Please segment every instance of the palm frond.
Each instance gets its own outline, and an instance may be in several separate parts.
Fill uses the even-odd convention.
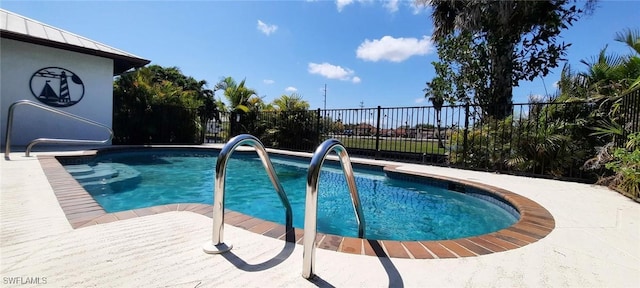
[[[621,32],[617,32],[615,37],[614,40],[620,42],[624,43],[630,47],[632,49],[638,54],[640,54],[640,29],[632,29],[628,28]]]
[[[613,121],[603,120],[601,120],[597,122],[598,126],[591,128],[596,132],[594,132],[588,135],[593,136],[611,136],[611,137],[624,135],[623,134],[624,131],[623,126]]]

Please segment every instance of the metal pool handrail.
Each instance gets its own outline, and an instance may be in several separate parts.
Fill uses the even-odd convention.
[[[47,111],[81,121],[85,123],[106,129],[109,133],[109,137],[104,140],[89,140],[69,139],[39,138],[33,140],[29,143],[26,149],[25,156],[29,157],[31,149],[33,146],[39,143],[45,143],[70,144],[70,143],[77,144],[105,144],[114,138],[113,130],[109,127],[95,121],[88,119],[57,109],[36,103],[29,100],[19,100],[10,105],[8,112],[8,116],[5,139],[6,139],[5,150],[5,159],[10,161],[10,150],[12,131],[14,111],[17,106],[22,105],[29,105]]]
[[[292,211],[290,203],[273,167],[273,166],[263,145],[260,140],[253,136],[248,134],[243,134],[230,139],[220,152],[217,160],[215,172],[215,183],[213,213],[213,224],[212,241],[204,244],[203,249],[206,253],[213,254],[223,253],[231,250],[232,245],[223,243],[224,215],[224,205],[225,185],[226,167],[228,160],[235,149],[242,144],[246,144],[254,147],[262,162],[273,185],[276,190],[281,201],[285,208],[286,218],[286,231],[292,230]],[[249,178],[255,175],[248,175]]]
[[[317,148],[312,157],[307,177],[305,209],[304,231],[303,242],[304,246],[303,257],[303,268],[302,277],[309,279],[314,276],[316,239],[317,229],[317,207],[319,176],[322,165],[327,156],[332,150],[338,154],[350,192],[353,207],[358,225],[358,237],[363,239],[365,228],[365,222],[355,181],[353,169],[346,149],[338,139],[328,139]]]

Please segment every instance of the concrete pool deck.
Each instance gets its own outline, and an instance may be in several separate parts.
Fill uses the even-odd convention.
[[[543,239],[523,247],[503,252],[473,257],[441,259],[402,259],[350,254],[316,249],[316,281],[302,279],[302,246],[264,236],[225,224],[225,241],[235,246],[229,254],[211,255],[202,252],[202,244],[211,240],[212,220],[206,216],[186,211],[173,211],[74,229],[66,218],[37,157],[24,157],[24,152],[11,153],[11,161],[2,160],[0,181],[1,274],[4,287],[17,286],[21,283],[46,282],[47,287],[267,287],[275,286],[334,287],[425,287],[483,287],[490,286],[525,287],[556,286],[581,287],[640,287],[640,205],[604,187],[599,186],[439,167],[388,162],[403,170],[457,178],[503,188],[520,194],[543,205],[555,218],[555,229]],[[70,152],[34,152],[33,155],[58,155],[76,153]]]

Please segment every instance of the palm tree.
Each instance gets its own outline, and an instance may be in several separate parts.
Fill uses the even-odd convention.
[[[224,91],[224,95],[229,102],[230,106],[230,111],[241,112],[247,113],[250,111],[249,104],[249,99],[257,94],[255,90],[245,86],[246,79],[243,79],[239,84],[231,77],[225,77],[218,83],[218,87]]]
[[[481,31],[485,33],[490,46],[488,57],[491,63],[485,63],[492,66],[489,77],[490,88],[487,95],[478,95],[481,103],[485,101],[484,97],[491,97],[483,107],[489,115],[504,118],[506,114],[507,106],[511,104],[513,81],[513,67],[516,56],[514,48],[520,40],[522,32],[503,29],[509,26],[509,21],[518,11],[517,7],[524,7],[529,6],[518,4],[514,1],[503,1],[490,3],[475,1],[443,0],[427,0],[432,7],[432,18],[434,26],[433,38],[437,41],[442,41],[455,34],[455,30],[468,31],[474,34]],[[485,25],[486,14],[493,14],[497,22],[493,29]]]
[[[481,52],[483,65],[487,66],[488,75],[476,80],[488,88],[477,92],[476,98],[487,115],[502,119],[510,115],[512,99],[512,90],[519,80],[531,80],[540,75],[546,75],[549,71],[548,67],[555,67],[568,46],[563,43],[556,43],[555,38],[560,32],[577,19],[582,10],[568,4],[572,0],[540,1],[485,1],[463,0],[416,0],[422,4],[432,6],[432,20],[434,27],[433,37],[439,46],[448,40],[463,35],[474,35],[469,41],[476,50]],[[593,6],[593,0],[584,3],[589,12]],[[461,59],[460,55],[452,55],[452,59]]]
[[[606,52],[607,47],[601,49],[598,55],[587,60],[584,59],[579,61],[587,67],[586,72],[574,73],[568,65],[564,66],[559,84],[561,100],[566,100],[574,98],[597,101],[604,100],[614,102],[620,99],[620,97],[638,88],[640,81],[640,42],[640,30],[634,30],[628,29],[623,33],[617,32],[615,40],[626,44],[636,54],[624,55],[619,55]]]
[[[555,114],[567,116],[575,129],[560,132],[564,134],[571,134],[573,142],[583,141],[592,150],[595,157],[586,161],[584,167],[588,169],[599,169],[612,159],[609,154],[616,145],[620,145],[628,132],[637,131],[637,127],[632,127],[632,123],[624,118],[636,112],[622,105],[623,99],[630,93],[637,90],[637,86],[640,81],[640,53],[637,48],[640,48],[640,31],[628,29],[623,32],[617,33],[615,40],[624,43],[629,47],[633,54],[627,55],[608,54],[605,46],[595,57],[580,61],[587,69],[582,72],[575,72],[566,64],[563,70],[559,84],[559,94],[555,102],[588,101],[596,105],[582,105],[582,111],[570,110],[569,107],[579,107],[575,105],[567,105]],[[594,150],[593,147],[602,147]]]
[[[621,32],[617,32],[615,37],[614,40],[620,42],[627,44],[631,49],[635,51],[635,53],[640,55],[640,30],[638,29],[633,30],[629,28]]]
[[[308,102],[302,99],[302,96],[296,93],[293,93],[289,95],[282,95],[278,98],[273,100],[273,105],[276,111],[295,111],[308,110],[310,106]]]
[[[269,114],[274,116],[271,120],[273,124],[267,132],[267,136],[265,140],[270,142],[272,146],[276,147],[299,150],[300,149],[308,149],[315,146],[319,138],[319,133],[320,129],[317,125],[321,123],[315,112],[308,110],[310,106],[308,102],[302,99],[302,96],[296,93],[288,95],[282,95],[278,98],[273,100],[271,104],[274,112]]]
[[[635,73],[635,79],[633,79],[633,75],[630,75],[632,81],[629,86],[627,91],[624,93],[627,94],[640,89],[640,29],[631,30],[631,29],[624,30],[626,31],[616,33],[614,40],[627,44],[635,53],[636,55],[629,56],[629,59],[627,63],[626,67],[628,71],[634,71],[631,73]]]
[[[435,81],[431,82],[427,82],[427,88],[423,89],[425,93],[425,97],[432,103],[436,113],[437,123],[437,129],[438,147],[441,148],[445,148],[445,147],[442,141],[441,132],[441,109],[444,104],[445,100],[443,95],[437,92],[442,91],[440,90],[432,89],[431,85],[432,86]]]

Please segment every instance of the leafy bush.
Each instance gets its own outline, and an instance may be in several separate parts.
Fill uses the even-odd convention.
[[[470,168],[502,171],[506,170],[515,172],[539,174],[557,177],[584,177],[577,168],[593,153],[593,147],[582,122],[575,119],[575,113],[551,113],[559,107],[566,112],[572,110],[581,110],[574,107],[570,109],[558,103],[542,105],[532,105],[532,111],[537,111],[528,117],[516,120],[511,116],[503,120],[498,120],[487,118],[474,125],[466,134],[466,143],[463,129],[452,132],[449,142],[454,148],[450,156],[450,162]]]
[[[504,120],[495,120],[488,118],[476,124],[466,134],[466,142],[465,139],[465,130],[456,130],[448,137],[451,145],[455,145],[455,148],[450,155],[450,163],[454,164],[463,165],[470,168],[497,170],[504,166],[509,157],[510,151],[510,142],[512,130],[512,118],[508,118]]]
[[[184,76],[176,67],[166,68],[157,65],[153,65],[120,75],[114,82],[114,99],[113,126],[115,135],[114,144],[178,143],[202,143],[204,128],[203,122],[218,116],[216,106],[212,99],[212,91],[203,88],[206,82],[202,81],[197,81],[191,77]]]
[[[312,151],[319,143],[319,133],[317,112],[312,110],[303,110],[301,111],[280,111],[264,112],[260,114],[259,125],[255,125],[254,135],[261,135],[260,138],[266,146],[275,148],[302,151]]]
[[[626,147],[613,149],[612,157],[612,161],[605,164],[605,167],[612,170],[615,174],[609,185],[615,188],[619,191],[637,201],[640,201],[640,133],[637,132],[629,135]]]

